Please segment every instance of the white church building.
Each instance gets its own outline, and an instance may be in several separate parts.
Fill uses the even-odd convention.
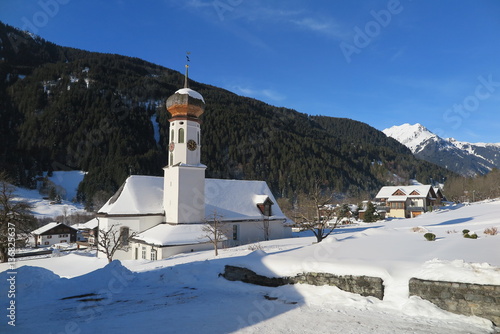
[[[213,245],[203,227],[216,216],[224,224],[225,238],[221,246],[226,247],[267,240],[291,237],[291,230],[288,220],[279,207],[266,182],[260,181],[205,179],[205,165],[200,162],[201,150],[201,131],[199,118],[205,109],[205,102],[201,94],[187,87],[187,74],[186,72],[185,85],[168,98],[166,105],[170,115],[170,127],[168,164],[164,169],[164,177],[132,175],[128,177],[121,187],[98,212],[99,230],[119,229],[125,243],[123,249],[115,253],[114,259],[142,259],[153,260],[162,259],[180,253],[211,249]],[[127,241],[127,236],[134,232],[134,237]]]

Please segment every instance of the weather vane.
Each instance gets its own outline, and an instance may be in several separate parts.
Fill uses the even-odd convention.
[[[186,60],[187,62],[185,66],[186,67],[185,80],[184,84],[184,88],[188,88],[188,70],[189,66],[188,64],[190,61],[189,54],[190,56],[191,52],[186,52]]]

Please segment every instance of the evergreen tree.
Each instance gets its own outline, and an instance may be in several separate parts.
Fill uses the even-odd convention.
[[[374,204],[370,201],[369,201],[366,208],[363,220],[365,222],[374,222],[378,220],[379,218],[379,216],[377,212],[376,213],[376,208]]]

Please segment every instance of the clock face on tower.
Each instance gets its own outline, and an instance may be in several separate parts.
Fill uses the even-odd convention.
[[[196,142],[192,139],[187,142],[187,148],[191,151],[192,151],[196,150],[197,146]]]
[[[169,145],[169,150],[172,152],[173,151],[175,147],[175,143],[173,142],[172,141]]]

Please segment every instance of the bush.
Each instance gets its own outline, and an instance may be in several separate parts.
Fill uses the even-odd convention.
[[[484,234],[493,235],[494,235],[498,234],[498,230],[497,227],[490,227],[492,228],[487,228],[484,230]]]
[[[424,237],[429,241],[434,241],[436,237],[436,235],[432,233],[428,233],[424,234]]]
[[[464,229],[462,232],[464,235],[469,233],[471,231],[467,229]]]
[[[462,236],[464,236],[464,238],[476,239],[478,238],[477,234],[473,233],[469,234],[470,233],[466,233]]]

